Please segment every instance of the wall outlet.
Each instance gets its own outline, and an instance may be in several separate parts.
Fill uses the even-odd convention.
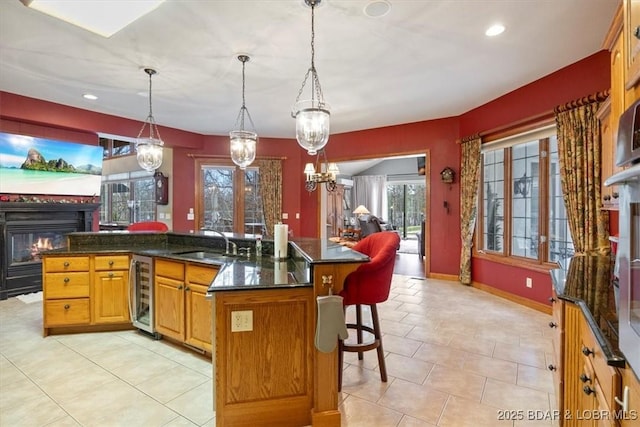
[[[253,331],[253,312],[250,310],[246,310],[242,311],[231,311],[231,332]]]
[[[282,213],[282,219],[288,219],[288,213]]]
[[[532,279],[528,277],[526,279],[526,287],[528,288],[532,288]]]

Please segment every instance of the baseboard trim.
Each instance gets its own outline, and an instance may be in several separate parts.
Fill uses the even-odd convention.
[[[430,273],[426,276],[427,278],[454,281],[459,281],[458,276],[456,275],[445,274],[437,273]]]
[[[552,313],[552,307],[548,305],[535,301],[516,295],[510,293],[478,282],[473,281],[471,286],[478,289],[491,294],[508,300],[519,304],[543,313],[551,315]]]

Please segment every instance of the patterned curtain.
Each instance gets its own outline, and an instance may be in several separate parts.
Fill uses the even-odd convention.
[[[607,92],[586,97],[555,108],[561,183],[563,197],[567,213],[569,226],[576,254],[608,253],[610,249],[608,230],[608,214],[601,209],[601,142],[600,123],[596,115],[600,103],[606,99]]]
[[[460,177],[461,187],[460,203],[461,209],[461,241],[462,239],[460,262],[460,270],[459,279],[461,283],[467,285],[471,284],[471,262],[473,238],[477,216],[477,202],[478,198],[481,160],[481,139],[479,135],[475,135],[462,140],[462,152]]]
[[[280,219],[280,213],[282,210],[282,159],[259,159],[255,162],[259,168],[259,183],[261,191],[266,232],[266,237],[273,237],[274,226]]]

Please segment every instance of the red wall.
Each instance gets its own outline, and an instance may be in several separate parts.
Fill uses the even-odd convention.
[[[448,118],[332,135],[327,148],[327,155],[331,162],[421,152],[429,153],[430,172],[426,179],[430,190],[428,218],[431,232],[430,261],[432,273],[457,276],[460,250],[459,210],[459,186],[458,179],[452,186],[440,184],[439,173],[445,166],[453,167],[458,178],[460,173],[460,146],[455,142],[462,137],[495,129],[551,112],[555,106],[609,88],[609,52],[602,51],[454,118]],[[137,136],[142,122],[93,112],[1,92],[0,97],[0,131],[28,134],[91,144],[97,144],[96,131],[120,135]],[[288,223],[295,236],[318,236],[318,192],[307,193],[303,185],[303,166],[310,158],[293,140],[260,138],[257,156],[284,157],[283,211],[289,214]],[[227,136],[205,136],[161,126],[161,133],[167,144],[174,149],[173,179],[174,183],[173,206],[174,229],[181,231],[193,229],[193,222],[185,220],[188,209],[194,206],[194,163],[189,154],[228,154]],[[472,265],[474,280],[545,304],[550,291],[549,275],[474,258]],[[532,289],[524,287],[525,277],[532,277],[534,285]],[[449,206],[449,212],[442,206],[445,200]],[[300,219],[294,217],[299,211]]]
[[[594,93],[606,90],[610,87],[610,55],[608,51],[602,51],[520,88],[460,116],[460,136],[463,137],[507,126],[525,119],[542,115],[552,112],[554,107]],[[475,257],[472,261],[472,276],[474,281],[539,302],[547,304],[551,289],[551,282],[549,274],[502,264]],[[526,288],[525,282],[527,277],[533,278],[533,288]]]

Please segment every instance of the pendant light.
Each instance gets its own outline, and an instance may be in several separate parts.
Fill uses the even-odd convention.
[[[144,72],[148,74],[149,78],[149,113],[137,137],[135,146],[138,164],[144,169],[151,172],[160,167],[163,159],[163,147],[164,143],[161,139],[155,120],[152,113],[152,76],[156,74],[156,70],[149,68],[144,68]],[[149,125],[149,137],[141,137],[147,125]]]
[[[256,154],[256,149],[258,134],[253,131],[245,130],[244,124],[246,115],[253,129],[255,128],[248,110],[245,104],[245,65],[251,58],[247,55],[240,54],[237,58],[242,64],[242,104],[235,125],[235,130],[230,131],[230,152],[232,161],[243,170],[254,161]]]
[[[327,144],[330,130],[330,114],[329,107],[324,100],[319,79],[315,67],[314,56],[315,58],[315,49],[314,40],[315,36],[314,25],[314,15],[315,7],[320,4],[321,0],[305,0],[306,4],[311,7],[311,65],[305,76],[294,105],[292,115],[296,121],[296,138],[300,146],[306,150],[309,155],[315,155]],[[299,100],[309,77],[311,77],[311,99],[307,100]]]

